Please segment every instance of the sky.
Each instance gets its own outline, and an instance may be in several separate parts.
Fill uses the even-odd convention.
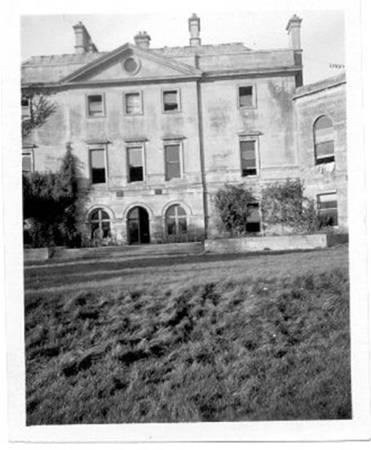
[[[304,71],[304,83],[310,83],[339,73],[341,69],[331,68],[330,64],[345,65],[344,38],[344,16],[341,10],[303,11],[291,10],[292,11],[258,12],[234,12],[198,13],[201,20],[201,38],[203,44],[213,44],[233,42],[243,42],[248,48],[257,49],[287,48],[289,44],[286,26],[289,18],[295,13],[303,19],[301,29]],[[72,26],[80,20],[84,23],[99,51],[110,51],[128,42],[133,42],[133,36],[139,31],[145,30],[151,35],[151,48],[189,45],[188,18],[193,11],[187,15],[183,12],[177,15],[166,13],[114,15],[24,15],[21,19],[21,47],[22,61],[33,55],[74,53],[74,34]]]

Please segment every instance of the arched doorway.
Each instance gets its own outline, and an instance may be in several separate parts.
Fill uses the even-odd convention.
[[[138,206],[133,208],[128,212],[127,219],[127,228],[128,244],[144,244],[150,242],[149,219],[148,212],[142,207]]]

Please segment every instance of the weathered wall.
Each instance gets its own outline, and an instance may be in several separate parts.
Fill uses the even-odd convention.
[[[260,188],[266,183],[285,179],[289,177],[295,178],[299,176],[297,161],[297,146],[295,140],[294,117],[292,97],[295,87],[295,79],[293,75],[284,76],[244,78],[202,83],[203,124],[204,136],[204,149],[206,181],[208,193],[209,227],[209,237],[218,234],[216,223],[217,219],[213,204],[213,194],[226,183],[233,184],[243,183],[251,188],[259,198]],[[256,132],[256,136],[249,136],[257,140],[257,152],[258,172],[256,176],[242,177],[241,172],[240,145],[240,134]],[[238,101],[238,86],[253,85],[256,93],[256,108],[239,108]]]
[[[51,100],[56,101],[58,105],[57,111],[42,128],[35,131],[31,141],[37,146],[34,150],[34,170],[57,170],[64,153],[67,141],[71,143],[74,152],[81,162],[84,177],[89,181],[89,148],[105,146],[107,154],[107,183],[91,186],[88,210],[97,205],[107,207],[111,215],[114,232],[120,242],[126,240],[126,214],[132,206],[140,205],[146,208],[150,216],[151,242],[160,241],[164,236],[164,213],[168,206],[175,203],[183,205],[188,214],[188,228],[191,234],[196,234],[201,238],[204,229],[199,148],[196,87],[195,82],[156,84],[123,87],[77,88],[57,94]],[[182,137],[183,174],[181,178],[165,181],[164,146],[164,139],[170,136]],[[145,168],[145,181],[128,183],[126,152],[127,141],[132,139],[144,140]],[[123,99],[124,92],[131,92],[141,90],[143,101],[143,115],[131,116],[124,114]],[[179,88],[181,99],[181,112],[162,113],[162,89]],[[106,112],[105,117],[88,118],[86,112],[86,94],[104,94]],[[154,189],[162,189],[162,194],[155,196]],[[123,191],[123,197],[117,197],[117,191]]]
[[[346,140],[346,96],[345,91],[346,87],[344,74],[334,78],[298,89],[294,99],[297,121],[297,132],[298,140],[300,172],[306,188],[306,195],[315,199],[319,194],[336,191],[338,200],[338,216],[339,228],[347,230],[347,163]],[[335,162],[321,164],[315,164],[313,124],[320,115],[328,115],[332,121],[335,133]]]

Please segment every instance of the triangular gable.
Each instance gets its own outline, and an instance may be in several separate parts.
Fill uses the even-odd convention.
[[[118,80],[133,79],[167,77],[171,78],[178,77],[184,77],[201,76],[201,71],[194,67],[153,53],[149,50],[142,49],[127,42],[126,44],[80,68],[61,80],[61,83],[69,83],[99,81],[111,81]],[[139,69],[134,73],[126,72],[123,66],[124,61],[133,56],[139,63]]]

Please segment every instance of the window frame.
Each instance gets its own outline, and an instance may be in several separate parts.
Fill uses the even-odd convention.
[[[109,234],[112,234],[112,219],[111,215],[107,209],[101,206],[97,206],[92,208],[88,214],[87,218],[87,222],[90,228],[90,239],[93,240],[95,239],[93,235],[92,226],[93,223],[98,224],[98,228],[103,231],[102,223],[104,222],[109,223]],[[98,219],[96,220],[92,220],[91,218],[92,214],[96,211],[98,211]],[[102,211],[106,213],[108,217],[108,219],[103,219],[102,216]],[[110,238],[110,236],[106,236],[105,238],[103,235],[102,239],[106,239]]]
[[[165,114],[171,114],[178,113],[182,111],[181,96],[181,89],[179,88],[173,88],[169,87],[171,88],[162,88],[161,91],[161,97],[162,113]],[[177,96],[178,108],[175,110],[165,110],[165,101],[164,96],[166,92],[172,92],[170,91],[175,91],[177,92]]]
[[[175,238],[180,237],[189,233],[189,228],[190,222],[189,213],[182,203],[178,202],[174,202],[167,206],[164,212],[164,216],[163,218],[164,222],[164,226],[165,236],[168,238],[174,237]],[[182,208],[185,214],[180,216],[177,214],[174,216],[176,220],[175,221],[175,227],[177,232],[174,234],[169,234],[168,231],[168,211],[173,207],[178,207]],[[186,232],[184,233],[179,233],[179,219],[182,219],[180,218],[185,218],[186,226]]]
[[[163,146],[164,169],[164,179],[166,183],[173,182],[177,180],[182,180],[184,177],[184,168],[183,153],[184,155],[183,148],[183,140],[181,139],[164,139]],[[179,164],[180,176],[169,179],[167,179],[167,167],[166,152],[166,148],[167,146],[171,146],[176,144],[179,148]]]
[[[22,174],[34,173],[34,152],[33,148],[28,148],[30,149],[22,149]],[[29,171],[24,171],[23,168],[23,157],[25,156],[30,156],[30,167],[31,167]]]
[[[246,179],[246,178],[250,179],[251,178],[258,177],[260,174],[260,169],[259,146],[259,141],[258,136],[246,135],[245,136],[241,135],[240,134],[238,143],[239,147],[240,169],[240,174],[241,178]],[[247,175],[243,175],[243,167],[242,160],[243,162],[241,144],[243,142],[253,142],[255,143],[254,147],[255,155],[255,168],[256,172],[255,174]]]
[[[31,118],[31,98],[24,95],[22,95],[21,98],[21,116],[22,120],[28,119]],[[25,100],[27,100],[27,106],[23,106],[22,103]],[[26,112],[27,110],[27,114]]]
[[[261,233],[262,231],[262,218],[261,203],[259,201],[253,202],[248,203],[248,206],[255,206],[259,216],[259,222],[246,222],[249,223],[259,223],[259,231],[247,231],[246,229],[246,233],[250,235],[256,235]],[[247,228],[247,225],[246,226]]]
[[[132,141],[134,142],[126,143],[125,149],[126,155],[126,176],[127,184],[133,185],[131,184],[135,183],[144,183],[146,180],[146,163],[145,146],[145,142],[141,141]],[[130,178],[129,152],[129,151],[133,148],[140,148],[141,150],[142,162],[142,169],[143,179],[141,180],[135,180],[131,181]]]
[[[123,94],[123,112],[125,116],[130,116],[128,117],[135,116],[140,116],[144,115],[143,100],[143,94],[141,90],[131,90],[129,91],[124,91]],[[139,94],[140,110],[140,112],[136,113],[128,113],[127,110],[127,105],[126,96],[128,95],[132,95],[135,94]]]
[[[334,162],[335,164],[335,130],[332,117],[327,114],[322,114],[317,116],[313,122],[312,125],[313,146],[314,152],[314,164],[319,165]],[[327,117],[331,121],[332,125],[332,135],[333,139],[320,142],[316,142],[316,135],[315,124],[323,117]],[[317,145],[327,143],[332,141],[333,145],[333,153],[330,155],[326,155],[322,157],[318,157],[317,152]]]
[[[336,195],[336,224],[332,225],[324,225],[330,227],[335,228],[339,226],[339,221],[338,202],[338,194],[336,190],[331,190],[333,191],[322,192],[316,195],[317,215],[319,218],[319,213],[321,209],[320,207],[321,201],[320,203],[320,198],[321,196],[332,195]],[[321,211],[328,210],[334,210],[335,208],[325,208]]]
[[[237,108],[240,110],[245,110],[256,109],[257,107],[257,93],[256,84],[250,82],[249,84],[245,83],[237,85]],[[245,87],[251,87],[252,89],[252,105],[250,106],[241,106],[240,103],[240,88],[244,88]]]
[[[90,183],[91,187],[103,186],[107,185],[108,181],[108,165],[107,146],[105,145],[97,145],[95,146],[89,146],[88,150],[89,152],[89,175]],[[104,153],[104,161],[105,177],[105,181],[100,183],[94,183],[93,180],[93,175],[92,156],[92,152],[98,150],[103,151]]]
[[[90,94],[85,94],[86,112],[86,117],[89,119],[97,119],[106,117],[106,108],[105,93],[92,93]],[[92,115],[90,114],[89,101],[89,97],[93,97],[94,96],[101,96],[102,98],[102,113],[96,115]]]

